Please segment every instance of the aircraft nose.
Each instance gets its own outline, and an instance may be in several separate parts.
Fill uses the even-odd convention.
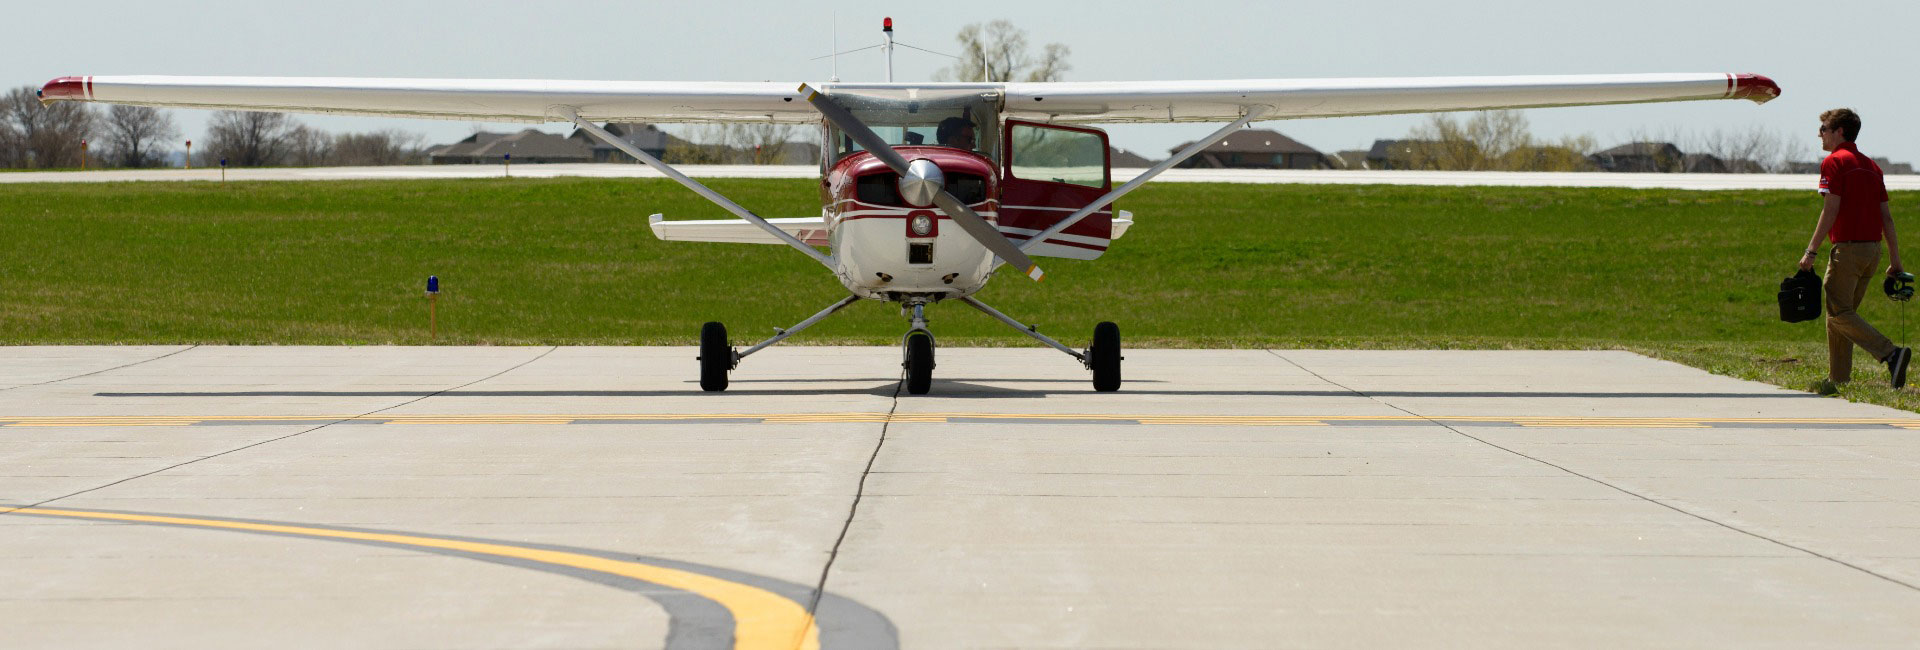
[[[68,76],[56,78],[46,83],[37,93],[40,100],[43,104],[61,100],[88,100],[86,89],[88,79],[84,77]]]

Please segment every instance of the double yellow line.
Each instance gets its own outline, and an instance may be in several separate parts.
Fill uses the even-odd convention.
[[[513,559],[634,579],[696,594],[724,606],[734,618],[734,647],[741,649],[818,650],[820,633],[812,615],[798,603],[761,588],[683,570],[564,551],[394,533],[343,530],[299,525],[217,520],[174,516],[27,507],[0,510],[0,515],[8,513],[149,524],[184,526],[388,544]]]

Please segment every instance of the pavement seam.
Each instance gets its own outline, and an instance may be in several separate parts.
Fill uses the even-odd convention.
[[[886,439],[892,420],[892,416],[897,412],[901,388],[907,381],[906,373],[903,367],[901,378],[891,398],[891,402],[886,420],[882,421],[880,434],[860,477],[847,517],[830,551],[807,609],[810,614],[816,614],[832,568],[857,514],[858,507],[864,495],[865,485]]]
[[[154,357],[118,366],[58,379],[35,383],[18,385],[0,388],[0,391],[12,390],[18,388],[47,385],[100,374],[130,367],[160,360],[198,348],[200,344],[194,344],[185,348]]]
[[[13,506],[0,509],[0,514],[12,513],[23,508],[34,508],[117,485],[192,464],[238,452],[255,447],[295,437],[334,425],[405,406],[431,397],[483,382],[495,378],[539,360],[555,351],[558,346],[554,346],[533,358],[483,378],[394,405],[384,407],[351,417],[339,419],[293,433],[252,443],[217,453],[192,459],[140,474],[23,506]]]
[[[1406,414],[1427,420],[1456,434],[1484,445],[1555,469],[1641,500],[1719,527],[1825,560],[1912,590],[1920,591],[1920,586],[1861,566],[1845,560],[1735,526],[1641,494],[1609,482],[1566,467],[1489,441],[1465,432],[1453,426],[1414,412],[1331,380],[1271,349],[1265,349],[1269,354],[1329,384]]]

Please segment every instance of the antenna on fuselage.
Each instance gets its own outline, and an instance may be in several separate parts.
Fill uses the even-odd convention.
[[[837,29],[837,9],[833,13],[832,39],[833,39],[831,52],[832,66],[831,70],[830,81],[837,83],[840,79],[837,74],[837,56],[838,52]]]

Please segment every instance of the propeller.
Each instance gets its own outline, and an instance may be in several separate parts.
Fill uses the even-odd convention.
[[[1027,276],[1036,281],[1044,278],[1044,272],[1023,252],[992,225],[943,188],[937,167],[924,160],[908,161],[889,144],[846,109],[808,85],[802,84],[798,90],[824,117],[901,177],[904,197],[919,198],[931,193],[930,201],[971,236],[1003,260],[1024,271]]]

